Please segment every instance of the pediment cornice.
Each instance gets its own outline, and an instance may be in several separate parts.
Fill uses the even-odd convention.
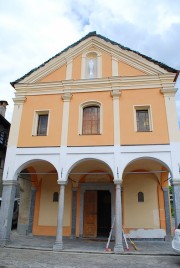
[[[60,55],[51,59],[28,75],[24,78],[18,83],[33,83],[37,82],[49,74],[71,61],[79,55],[84,53],[91,49],[110,54],[113,58],[117,60],[127,64],[141,71],[142,71],[148,75],[165,74],[169,72],[155,63],[150,61],[136,53],[130,50],[126,50],[115,44],[106,41],[96,36],[92,36],[82,41],[76,45],[72,47],[70,47],[67,51],[60,53]]]

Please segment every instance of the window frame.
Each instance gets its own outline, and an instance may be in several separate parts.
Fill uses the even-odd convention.
[[[81,104],[80,103],[79,112],[79,119],[78,134],[81,135],[85,136],[88,135],[101,135],[102,133],[102,118],[103,120],[102,115],[103,113],[102,108],[102,104],[100,102],[96,101],[87,101],[89,102],[85,102]],[[95,106],[99,107],[99,133],[97,134],[83,134],[83,112],[84,108],[91,107],[91,106]]]
[[[34,118],[33,122],[32,135],[33,136],[41,137],[48,136],[49,130],[50,113],[50,110],[37,110],[35,111],[34,112]],[[48,116],[47,123],[46,134],[44,135],[38,135],[38,130],[39,116],[41,116],[42,115],[46,115]]]
[[[151,132],[153,131],[152,116],[152,112],[151,105],[134,105],[133,109],[134,111],[134,130],[139,133],[146,132]],[[149,125],[149,130],[140,130],[138,129],[137,118],[137,111],[147,111],[148,115]]]

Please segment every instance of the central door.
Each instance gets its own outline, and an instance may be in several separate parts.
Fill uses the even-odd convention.
[[[109,191],[103,190],[95,191],[91,190],[87,190],[84,194],[84,219],[83,224],[84,222],[83,231],[83,237],[87,237],[108,236],[110,231],[111,225],[111,195]]]
[[[97,235],[97,191],[86,191],[84,194],[84,221],[83,236],[86,237],[96,237]]]

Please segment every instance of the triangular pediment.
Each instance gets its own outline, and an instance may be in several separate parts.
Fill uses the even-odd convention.
[[[82,58],[84,54],[88,52],[93,50],[102,55],[102,68],[104,68],[104,78],[107,74],[107,77],[111,76],[112,70],[107,71],[107,67],[112,69],[112,60],[118,64],[118,73],[115,75],[122,76],[131,76],[154,75],[172,73],[178,72],[172,68],[165,65],[149,58],[137,52],[131,50],[122,46],[121,45],[110,40],[93,32],[83,38],[69,47],[38,67],[11,84],[13,85],[17,83],[39,83],[56,81],[60,81],[68,79],[72,79],[76,80],[81,79]],[[72,72],[71,78],[69,78],[67,72]]]

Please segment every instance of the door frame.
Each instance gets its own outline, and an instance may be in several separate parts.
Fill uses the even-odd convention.
[[[80,183],[80,213],[79,230],[79,236],[82,237],[83,237],[83,230],[84,212],[84,195],[85,191],[90,190],[98,191],[99,190],[106,190],[110,192],[111,194],[111,223],[113,222],[114,216],[114,184],[112,183]]]

